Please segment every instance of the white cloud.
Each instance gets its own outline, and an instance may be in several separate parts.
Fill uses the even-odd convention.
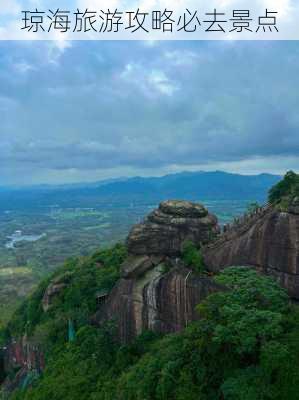
[[[72,45],[71,41],[65,40],[59,39],[61,40],[54,40],[48,43],[48,62],[57,66],[59,65],[60,58],[61,58],[66,51],[66,50],[71,48],[73,46]]]
[[[3,112],[15,111],[15,109],[18,105],[18,103],[15,99],[5,96],[1,96],[0,94],[0,111]]]
[[[100,9],[107,9],[114,10],[119,7],[121,2],[118,0],[101,0],[100,5],[98,0],[78,0],[77,2],[77,6],[80,10],[84,10],[88,8],[88,9],[92,11],[96,11]]]
[[[176,50],[173,50],[169,51],[165,51],[164,56],[168,64],[176,66],[191,66],[195,64],[193,63],[197,63],[197,65],[201,62],[201,58],[200,55],[192,51],[184,50],[185,51]],[[206,59],[202,60],[205,61]]]
[[[175,92],[179,89],[177,84],[167,78],[166,74],[162,71],[158,70],[154,70],[149,73],[148,80],[150,87],[152,87],[157,91],[164,95],[172,96]]]
[[[27,72],[36,70],[36,67],[31,64],[30,64],[24,60],[23,60],[15,64],[14,65],[14,69],[18,72],[22,74],[26,74]]]
[[[149,97],[160,95],[172,96],[179,89],[179,85],[175,81],[168,78],[165,72],[159,69],[149,69],[145,66],[137,63],[129,63],[125,65],[124,69],[120,75],[122,79],[130,83],[136,85],[137,89],[141,89],[144,94]]]
[[[21,6],[18,1],[14,0],[0,0],[0,15],[15,15],[21,12]]]

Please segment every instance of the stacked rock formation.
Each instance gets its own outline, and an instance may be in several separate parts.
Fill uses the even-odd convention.
[[[122,266],[122,278],[110,294],[107,302],[96,316],[97,322],[101,323],[108,319],[116,319],[120,338],[123,342],[127,342],[146,329],[164,333],[180,331],[190,322],[199,318],[196,307],[207,295],[220,288],[212,279],[200,277],[185,266],[179,257],[181,253],[184,241],[191,240],[198,245],[208,242],[219,230],[216,217],[208,213],[204,207],[198,204],[182,201],[167,201],[160,204],[159,208],[151,213],[143,223],[134,226],[127,239],[129,256]]]
[[[183,241],[190,240],[196,245],[208,243],[219,231],[216,217],[208,212],[202,205],[185,201],[177,201],[173,200],[162,202],[159,206],[159,208],[153,211],[142,224],[135,225],[131,231],[127,241],[129,252],[136,255],[145,254],[153,254],[173,256],[181,255]]]

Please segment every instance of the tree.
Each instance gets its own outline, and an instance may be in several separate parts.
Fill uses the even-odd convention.
[[[205,268],[204,261],[201,251],[196,247],[192,241],[188,240],[186,240],[183,244],[182,254],[182,258],[186,265],[191,268],[196,272],[201,273],[203,273]]]
[[[284,197],[288,196],[292,196],[294,197],[299,194],[299,175],[298,175],[292,171],[288,171],[282,180],[270,189],[269,194],[269,201],[271,204],[275,204],[281,201]]]

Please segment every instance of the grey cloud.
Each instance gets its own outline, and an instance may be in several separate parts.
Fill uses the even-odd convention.
[[[74,168],[79,171],[134,168],[136,172],[147,169],[159,171],[174,165],[182,167],[225,162],[242,162],[257,157],[266,159],[270,157],[299,157],[298,82],[299,45],[295,42],[214,43],[164,42],[152,47],[136,42],[118,42],[74,43],[59,54],[54,64],[48,61],[49,43],[26,45],[17,42],[9,44],[4,42],[0,46],[0,164],[18,172],[22,167],[35,176],[37,170],[41,171],[56,170],[62,171]],[[13,171],[7,179],[14,180]]]

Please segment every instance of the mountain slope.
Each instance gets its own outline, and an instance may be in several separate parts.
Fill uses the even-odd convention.
[[[43,338],[47,352],[46,359],[47,366],[41,378],[29,376],[30,380],[23,380],[22,388],[11,395],[9,400],[168,400],[196,400],[200,399],[213,400],[296,400],[299,378],[298,369],[299,345],[298,341],[299,319],[297,308],[289,304],[287,297],[281,288],[269,278],[258,275],[255,271],[240,267],[228,269],[215,278],[219,284],[227,286],[228,290],[212,294],[200,305],[201,320],[190,324],[181,334],[160,336],[146,331],[127,346],[120,345],[115,338],[113,323],[97,328],[91,326],[86,319],[79,318],[82,310],[86,311],[86,302],[90,303],[92,291],[87,290],[86,281],[92,281],[98,260],[106,261],[98,254],[91,258],[68,266],[72,270],[75,287],[70,286],[61,294],[46,319],[40,313],[40,303],[43,292],[42,286],[22,310],[40,316],[31,323],[32,333]],[[67,342],[67,317],[77,315],[75,341]],[[20,312],[14,319],[15,329],[19,327],[23,316]],[[105,262],[103,273],[107,267],[107,276],[111,276],[111,268]],[[111,263],[113,256],[113,249],[109,255]],[[78,293],[81,300],[78,304]]]

